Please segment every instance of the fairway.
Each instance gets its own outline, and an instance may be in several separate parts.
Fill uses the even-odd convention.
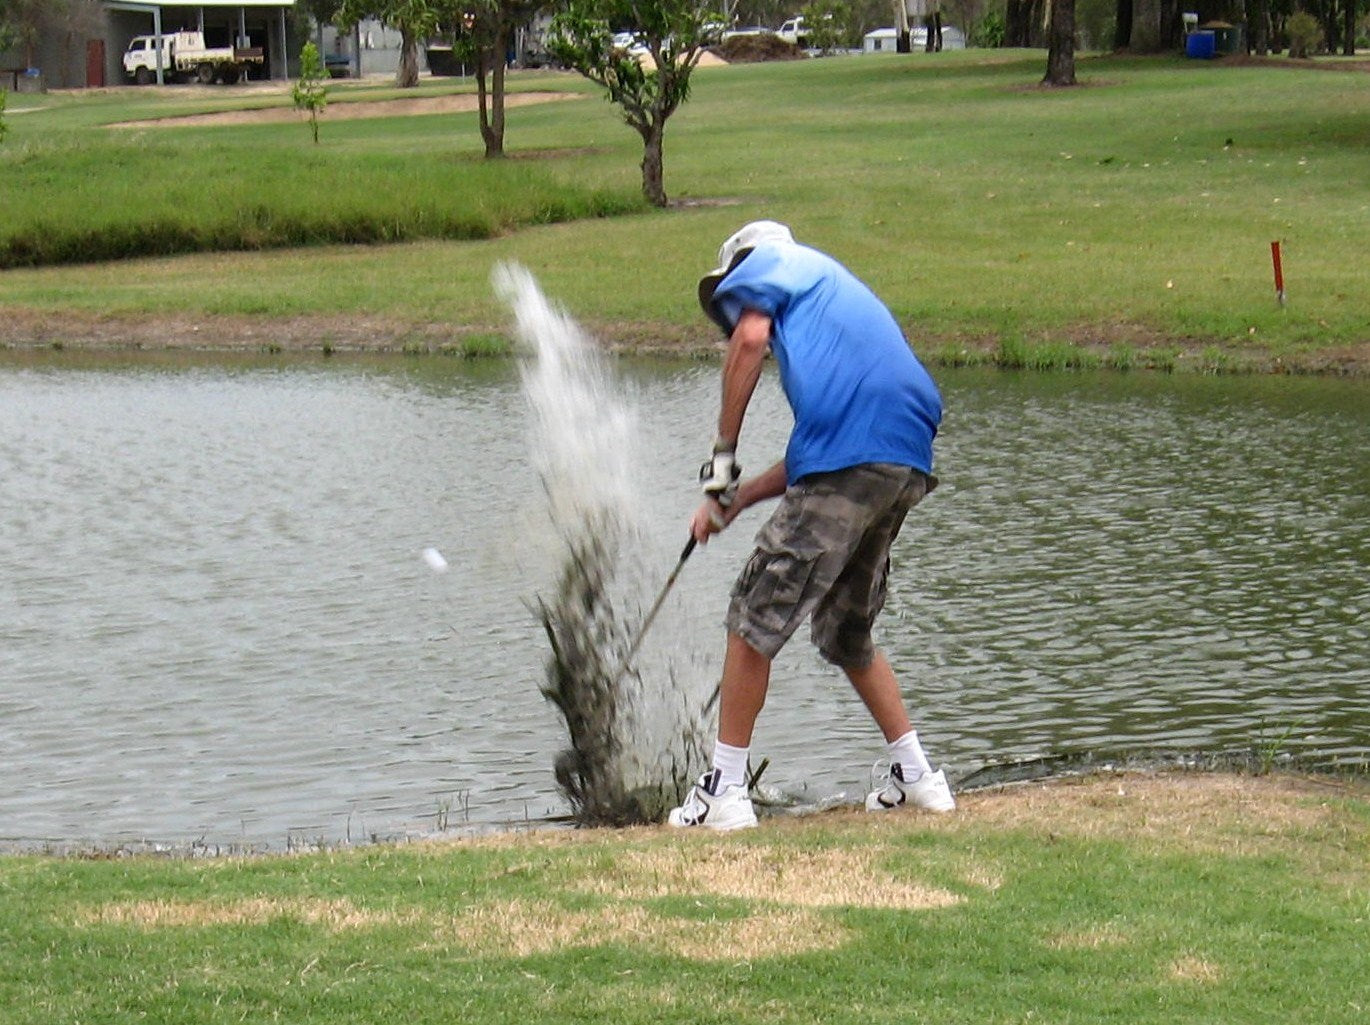
[[[1165,58],[1082,57],[1078,89],[1040,89],[1044,54],[1026,51],[968,51],[929,55],[882,54],[698,69],[691,98],[666,127],[667,211],[647,208],[639,192],[640,141],[584,80],[562,72],[512,74],[512,93],[558,93],[583,99],[510,108],[505,161],[485,161],[473,112],[334,121],[314,147],[302,122],[112,131],[107,124],[286,104],[285,97],[133,90],[11,98],[10,135],[0,150],[0,191],[12,215],[0,231],[6,344],[120,344],[135,321],[202,317],[215,321],[217,344],[250,347],[275,323],[289,322],[285,346],[322,346],[358,317],[378,325],[356,347],[433,347],[498,328],[499,316],[487,279],[498,260],[518,259],[607,344],[631,348],[708,349],[714,338],[695,308],[692,287],[722,239],[744,221],[764,216],[791,223],[799,237],[842,257],[887,300],[921,352],[943,363],[993,358],[1065,362],[1089,352],[1120,366],[1363,370],[1370,331],[1362,255],[1370,249],[1370,201],[1362,175],[1370,120],[1370,81],[1363,70],[1290,62],[1268,66]],[[383,85],[349,84],[329,105],[414,99]],[[433,81],[420,87],[420,100],[472,93],[472,86]],[[1288,305],[1277,302],[1270,246],[1280,241]]]

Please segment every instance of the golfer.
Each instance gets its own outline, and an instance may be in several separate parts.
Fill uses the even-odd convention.
[[[700,543],[723,529],[748,507],[779,496],[781,502],[756,537],[756,548],[734,585],[725,619],[727,642],[720,687],[718,735],[711,766],[668,817],[670,825],[725,830],[755,826],[756,818],[744,779],[754,725],[766,699],[772,660],[804,621],[810,619],[812,640],[823,657],[843,670],[884,735],[890,766],[865,801],[871,812],[909,805],[943,813],[956,807],[943,770],[934,771],[910,722],[892,667],[872,641],[871,628],[884,603],[890,548],[909,510],[933,488],[932,445],[943,411],[939,392],[884,304],[842,264],[813,248],[798,244],[787,227],[771,220],[749,223],[721,245],[718,267],[699,282],[700,305],[730,338],[722,372],[722,400],[713,452],[700,472],[705,499],[692,518],[689,530]],[[743,420],[768,351],[774,354],[794,422],[784,459],[753,478],[741,479],[736,453]]]

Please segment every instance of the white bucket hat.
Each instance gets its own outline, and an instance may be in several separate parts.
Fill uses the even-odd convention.
[[[726,240],[720,248],[718,255],[719,266],[704,276],[699,282],[698,295],[701,307],[711,319],[718,319],[713,306],[713,295],[718,285],[742,257],[759,245],[766,243],[794,243],[795,239],[787,225],[771,220],[760,220],[746,224]]]

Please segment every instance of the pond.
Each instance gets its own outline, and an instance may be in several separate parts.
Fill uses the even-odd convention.
[[[0,360],[0,841],[9,847],[147,842],[277,848],[544,820],[567,812],[550,770],[565,730],[540,691],[548,649],[534,606],[557,572],[560,538],[530,459],[529,409],[512,361],[6,353]],[[948,411],[938,449],[942,487],[913,514],[897,546],[890,600],[879,630],[930,753],[956,780],[985,768],[1059,753],[1279,751],[1329,765],[1364,765],[1370,743],[1370,382],[1338,380],[941,371]],[[647,603],[677,560],[718,401],[716,365],[624,361],[610,367],[638,441],[628,460],[644,557],[630,568]],[[780,657],[754,746],[774,786],[820,799],[859,795],[882,745],[850,687],[813,654],[803,633]],[[643,657],[703,696],[713,687],[721,658],[723,601],[761,517],[758,510],[691,558],[655,624]],[[738,455],[752,471],[780,455],[789,419],[772,374],[765,377]],[[435,574],[420,553],[438,548],[451,568]]]

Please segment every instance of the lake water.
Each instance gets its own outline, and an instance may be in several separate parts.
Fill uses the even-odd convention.
[[[529,458],[528,410],[513,363],[409,360],[171,357],[9,353],[0,358],[0,844],[161,843],[269,847],[541,820],[567,811],[550,772],[565,731],[539,691],[548,647],[532,606],[556,573],[559,540]],[[991,766],[1060,753],[1278,750],[1331,765],[1363,764],[1370,755],[1370,381],[940,371],[948,409],[937,456],[942,487],[913,514],[897,546],[890,600],[879,630],[931,754],[955,779]],[[640,439],[629,459],[645,556],[631,568],[646,605],[677,560],[718,401],[716,366],[629,361],[612,367]],[[819,798],[861,794],[882,744],[846,683],[813,655],[803,634],[780,657],[754,746],[773,785]],[[717,680],[724,598],[760,520],[758,511],[691,558],[644,647],[644,664],[703,697]],[[752,471],[780,455],[789,417],[770,374],[746,425],[740,459]],[[452,567],[437,575],[419,555],[436,546]]]

